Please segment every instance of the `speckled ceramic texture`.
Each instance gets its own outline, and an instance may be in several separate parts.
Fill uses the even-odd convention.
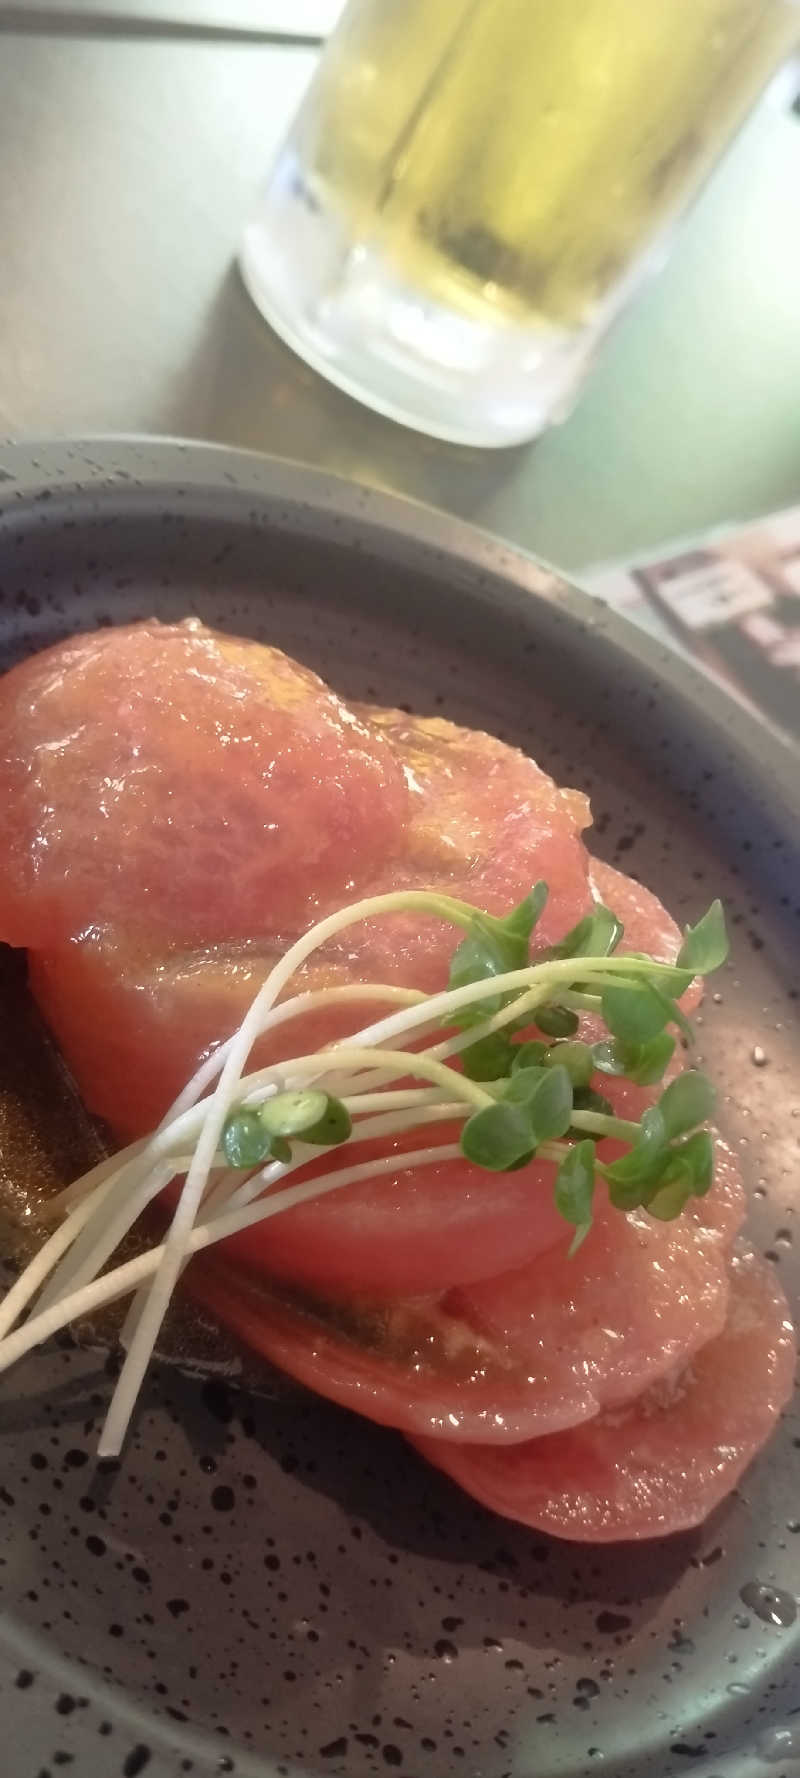
[[[769,1778],[800,1771],[800,1682],[797,1623],[775,1624],[740,1597],[749,1582],[800,1591],[800,1428],[791,1413],[738,1492],[701,1531],[650,1545],[598,1550],[559,1544],[490,1516],[421,1464],[397,1437],[320,1402],[266,1402],[162,1368],[153,1375],[121,1470],[104,1473],[93,1461],[94,1436],[112,1385],[95,1354],[57,1350],[34,1356],[0,1390],[0,1699],[3,1778],[236,1772],[368,1778],[394,1768],[409,1778],[622,1778]],[[682,919],[722,892],[733,918],[734,954],[701,1016],[701,1050],[721,1085],[725,1131],[740,1146],[753,1195],[752,1229],[797,1300],[799,1072],[793,970],[797,957],[797,758],[681,663],[499,544],[441,516],[289,466],[211,448],[108,442],[0,450],[0,644],[3,664],[77,627],[196,610],[207,621],[283,645],[348,694],[439,712],[516,742],[593,799],[596,850],[655,886]]]

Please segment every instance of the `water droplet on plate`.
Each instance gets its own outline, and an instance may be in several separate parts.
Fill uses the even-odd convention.
[[[760,1736],[757,1745],[757,1751],[761,1759],[768,1763],[778,1764],[800,1753],[800,1731],[795,1727],[787,1725],[767,1730]]]
[[[783,1628],[789,1627],[797,1619],[797,1602],[793,1594],[781,1588],[769,1586],[759,1581],[752,1581],[745,1584],[740,1590],[740,1597],[745,1605],[751,1609],[761,1621]]]

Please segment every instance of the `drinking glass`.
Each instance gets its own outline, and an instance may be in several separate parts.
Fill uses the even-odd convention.
[[[798,36],[798,10],[791,0],[350,0],[271,172],[260,204],[245,233],[240,260],[246,284],[261,313],[298,353],[352,395],[412,427],[466,444],[506,445],[531,437],[569,410],[597,344],[648,270],[661,259],[675,223]]]

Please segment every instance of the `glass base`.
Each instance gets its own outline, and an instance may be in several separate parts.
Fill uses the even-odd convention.
[[[353,241],[340,219],[308,185],[293,150],[287,146],[276,165],[259,211],[246,229],[240,256],[243,278],[254,303],[276,332],[306,361],[353,397],[407,426],[450,441],[480,447],[510,446],[530,439],[567,415],[603,326],[596,323],[576,333],[512,323],[499,310],[473,314],[448,306],[406,280],[374,244]]]

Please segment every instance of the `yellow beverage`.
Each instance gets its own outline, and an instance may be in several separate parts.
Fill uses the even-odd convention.
[[[309,178],[345,216],[353,235],[372,241],[417,284],[441,301],[497,307],[570,327],[580,323],[623,272],[638,249],[686,201],[738,125],[797,30],[797,13],[781,0],[354,0],[333,39],[300,118],[298,138]]]
[[[669,230],[798,36],[800,8],[793,0],[350,0],[275,164],[261,208],[245,232],[241,263],[247,285],[263,314],[301,354],[341,386],[392,416],[444,437],[474,444],[511,443],[531,436],[567,410],[600,337],[623,305]]]

